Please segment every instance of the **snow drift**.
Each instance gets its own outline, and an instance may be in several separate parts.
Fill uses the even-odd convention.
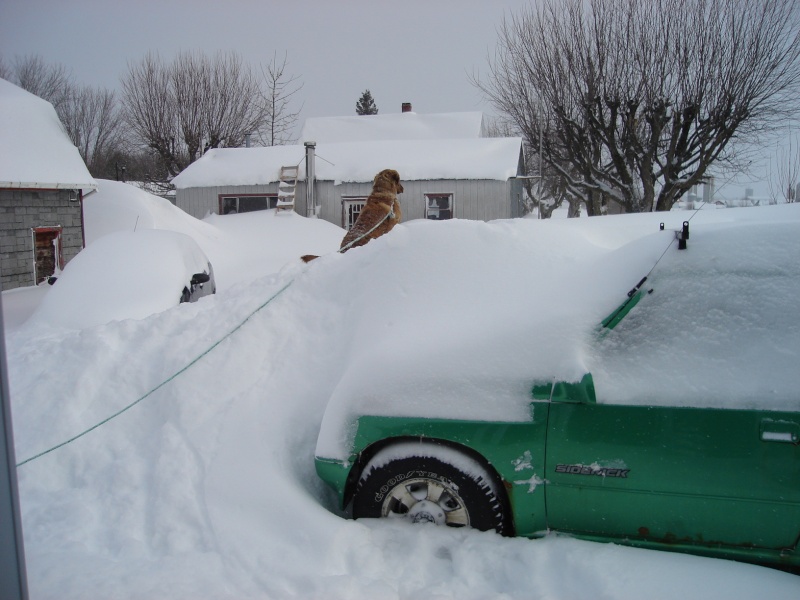
[[[288,221],[269,213],[208,218],[218,235],[195,238],[215,266],[218,294],[140,318],[122,318],[77,330],[57,329],[37,315],[13,329],[8,341],[17,460],[23,461],[131,407],[83,437],[18,468],[31,598],[376,598],[702,598],[796,597],[800,583],[793,575],[737,563],[549,537],[541,540],[505,539],[491,533],[341,519],[330,492],[315,478],[313,458],[324,410],[343,423],[352,411],[381,405],[387,410],[421,410],[424,404],[409,397],[410,392],[439,400],[444,411],[461,410],[474,385],[492,406],[470,402],[475,415],[502,412],[518,416],[520,394],[539,373],[568,377],[590,367],[602,387],[625,383],[639,398],[658,356],[643,359],[645,377],[640,383],[623,381],[638,362],[609,336],[607,353],[596,354],[586,331],[613,308],[660,256],[669,235],[658,231],[659,218],[674,230],[688,214],[652,215],[555,222],[440,223],[414,222],[398,225],[391,234],[343,255],[336,254],[341,230],[294,215]],[[739,228],[736,239],[723,250],[765,257],[771,238],[796,257],[798,242],[777,230],[799,232],[800,206],[700,213],[695,216],[688,255],[708,261],[714,230]],[[798,338],[786,334],[780,356],[750,353],[754,369],[770,373],[771,387],[797,381],[796,370],[783,373],[787,361],[798,362]],[[686,328],[684,320],[658,323],[664,332],[674,325],[697,342],[718,313],[693,314],[698,327]],[[646,337],[648,306],[642,303],[639,322],[630,316],[629,337]],[[784,298],[787,291],[742,299],[771,315],[773,297]],[[664,373],[684,368],[685,360],[664,348],[660,356]],[[328,255],[306,266],[297,257],[308,252]],[[724,341],[747,350],[752,340],[731,338]],[[756,259],[751,277],[767,282]],[[696,287],[683,290],[690,305]],[[740,222],[760,221],[752,230]]]

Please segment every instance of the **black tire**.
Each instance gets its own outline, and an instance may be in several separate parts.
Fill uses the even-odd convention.
[[[511,535],[513,529],[503,493],[484,466],[470,456],[449,447],[429,443],[403,442],[388,447],[378,452],[366,465],[357,484],[353,502],[353,518],[405,518],[412,522],[427,522],[456,527],[468,526],[480,530],[494,530],[504,535]]]

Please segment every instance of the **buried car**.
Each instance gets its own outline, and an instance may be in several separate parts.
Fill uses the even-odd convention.
[[[213,268],[207,256],[192,238],[184,234],[166,230],[146,229],[141,231],[110,233],[89,244],[69,263],[48,291],[33,317],[46,323],[75,328],[79,328],[126,319],[140,319],[185,302],[192,302],[216,292]]]
[[[435,410],[414,411],[382,410],[379,395],[349,413],[330,405],[323,422],[316,453],[316,471],[336,492],[340,504],[356,518],[397,518],[419,523],[493,530],[505,535],[537,537],[553,531],[586,539],[764,563],[800,567],[800,399],[796,375],[800,328],[794,303],[800,290],[800,272],[795,259],[800,248],[798,211],[769,222],[716,222],[689,232],[688,220],[675,231],[664,231],[665,252],[629,293],[626,301],[583,338],[586,372],[572,377],[548,376],[532,364],[525,418],[473,418],[470,406],[494,402],[491,387],[441,380],[437,387],[457,389],[466,410],[452,401],[448,417]],[[556,338],[530,331],[530,344],[546,344]]]

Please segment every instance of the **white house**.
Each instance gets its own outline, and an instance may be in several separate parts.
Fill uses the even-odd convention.
[[[69,260],[81,250],[84,244],[82,203],[84,193],[97,187],[78,151],[69,138],[52,105],[5,80],[0,79],[0,279],[4,290],[36,284],[59,272]]]
[[[302,131],[302,145],[211,150],[175,178],[177,206],[200,219],[208,213],[223,214],[291,205],[300,214],[317,216],[345,228],[352,225],[371,190],[373,177],[381,170],[389,168],[399,171],[405,191],[400,197],[404,220],[458,218],[484,220],[515,217],[522,215],[522,184],[516,177],[522,172],[522,140],[518,138],[484,138],[482,113],[451,113],[428,115],[405,112],[399,114],[308,119]],[[307,185],[309,171],[314,185]]]

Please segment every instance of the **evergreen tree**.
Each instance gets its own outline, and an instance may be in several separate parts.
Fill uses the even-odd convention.
[[[370,89],[365,90],[356,104],[356,111],[357,115],[374,115],[378,114],[378,109],[372,97]]]

